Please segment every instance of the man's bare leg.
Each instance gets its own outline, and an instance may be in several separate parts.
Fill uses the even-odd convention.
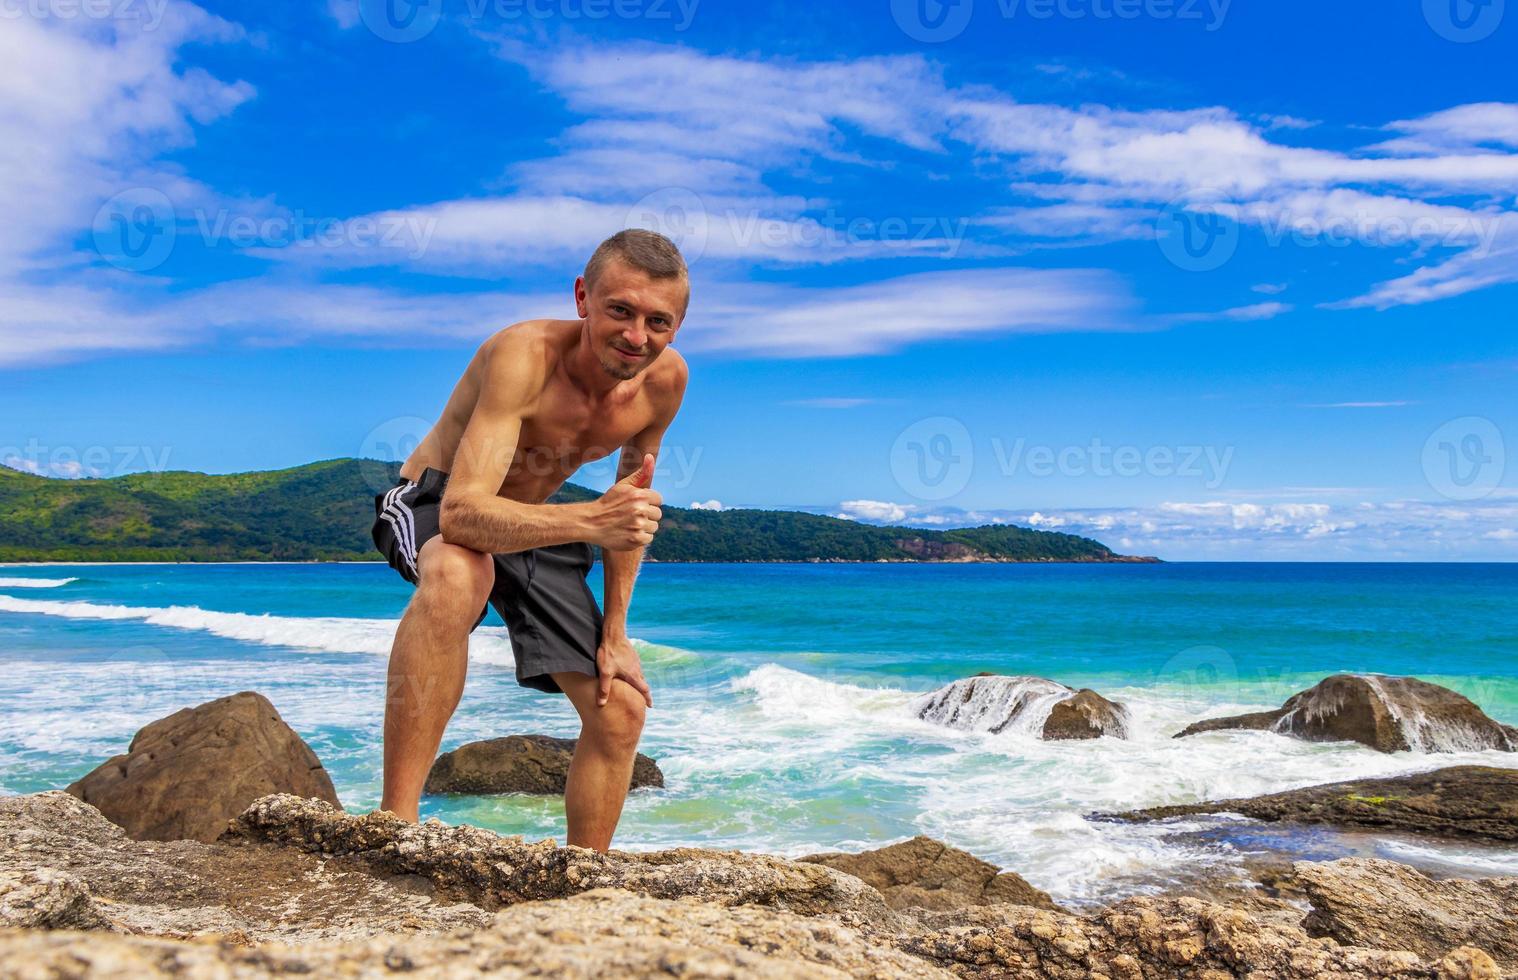
[[[469,635],[495,581],[492,556],[444,542],[439,536],[424,543],[417,557],[420,581],[397,630],[389,663],[383,749],[383,794],[381,808],[416,823],[420,796],[447,724],[459,702],[466,678]]]
[[[644,723],[646,704],[641,693],[620,678],[614,679],[607,704],[597,707],[598,678],[566,670],[550,674],[581,714],[582,728],[570,766],[565,795],[567,843],[603,851],[608,850],[629,789],[638,743]]]

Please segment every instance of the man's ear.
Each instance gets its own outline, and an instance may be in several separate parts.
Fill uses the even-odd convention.
[[[574,287],[574,295],[578,317],[583,318],[588,317],[588,289],[584,276],[576,276]]]

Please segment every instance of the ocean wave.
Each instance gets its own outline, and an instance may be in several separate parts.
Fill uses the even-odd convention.
[[[46,615],[80,620],[137,621],[156,626],[204,632],[225,638],[262,645],[322,652],[389,655],[399,620],[332,617],[299,617],[211,611],[195,606],[145,607],[76,601],[38,600],[0,595],[0,611]],[[506,627],[479,626],[470,637],[470,657],[483,662],[512,666],[513,662]]]
[[[907,801],[916,829],[1016,871],[1062,899],[1079,902],[1110,898],[1114,881],[1131,891],[1135,878],[1179,873],[1203,861],[1236,867],[1239,854],[1177,839],[1174,825],[1092,822],[1091,813],[1258,795],[1348,779],[1397,775],[1464,763],[1518,767],[1515,756],[1494,751],[1384,754],[1355,743],[1311,743],[1267,732],[1226,732],[1175,740],[1172,735],[1209,708],[1194,697],[1140,688],[1117,688],[1106,693],[1130,707],[1130,738],[1048,742],[1017,726],[998,733],[951,728],[918,719],[913,710],[924,692],[817,677],[769,662],[732,681],[731,689],[741,697],[734,723],[692,732],[692,751],[660,762],[668,775],[713,784],[740,778],[806,785],[807,797],[852,796],[866,809]]]
[[[203,632],[243,642],[321,652],[389,655],[399,620],[334,617],[300,617],[211,611],[195,606],[144,607],[75,601],[29,599],[0,594],[0,611],[57,616],[71,619],[142,622],[150,625]],[[515,662],[506,626],[478,626],[470,636],[469,654],[472,661],[514,670]],[[683,665],[699,658],[694,652],[633,639],[633,645],[644,662],[651,665]]]
[[[64,586],[78,581],[78,577],[71,577],[58,579],[43,578],[0,577],[0,588],[54,588]]]

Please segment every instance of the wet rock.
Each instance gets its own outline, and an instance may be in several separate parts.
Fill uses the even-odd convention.
[[[0,798],[0,901],[0,923],[45,928],[100,928],[178,938],[221,936],[243,943],[271,940],[349,939],[384,933],[436,932],[488,923],[489,913],[474,907],[439,902],[428,882],[421,878],[378,874],[358,862],[329,859],[294,849],[258,844],[217,845],[187,840],[167,842],[135,841],[93,807],[60,790],[38,794]],[[26,907],[37,910],[28,924]]]
[[[1108,734],[1125,738],[1127,730],[1127,712],[1125,707],[1104,697],[1090,689],[1082,689],[1072,697],[1055,703],[1042,729],[1042,737],[1047,740],[1076,740],[1098,738]]]
[[[826,865],[859,878],[879,891],[893,908],[949,909],[972,905],[1015,904],[1047,909],[1058,908],[1048,894],[1036,888],[1014,872],[1004,871],[964,851],[920,834],[907,841],[857,853],[829,852],[803,856],[796,860]]]
[[[1486,716],[1477,705],[1454,691],[1413,678],[1363,674],[1333,675],[1312,688],[1290,697],[1280,709],[1196,722],[1177,734],[1177,738],[1219,730],[1266,730],[1310,741],[1356,741],[1382,752],[1408,751],[1448,752],[1489,750],[1518,751],[1518,731]]]
[[[1412,775],[1347,781],[1250,798],[1151,808],[1106,816],[1111,819],[1152,820],[1199,814],[1229,812],[1267,821],[1284,821],[1397,831],[1518,843],[1518,770],[1461,765]]]
[[[1323,863],[1299,862],[1293,868],[1314,909],[1302,924],[1311,935],[1330,937],[1344,945],[1408,950],[1426,958],[1439,958],[1462,946],[1477,946],[1489,954],[1501,967],[1518,968],[1518,878],[1434,880],[1410,867],[1385,860],[1355,858]]]
[[[211,842],[225,829],[226,823],[258,798],[277,791],[318,798],[339,806],[331,779],[310,747],[286,724],[270,702],[257,692],[245,691],[174,713],[139,730],[125,754],[112,758],[67,788],[68,792],[90,804],[137,839],[165,841],[183,839]]]
[[[1077,690],[1040,677],[1001,675],[983,672],[923,695],[912,702],[911,708],[918,718],[950,727],[995,733],[1011,729],[1049,740],[1084,739],[1105,736],[1127,738],[1128,712],[1123,704],[1110,701],[1090,689]]]
[[[424,787],[427,794],[481,794],[522,793],[562,795],[565,791],[570,763],[577,740],[533,734],[511,736],[467,743],[440,756],[432,766]],[[664,786],[663,775],[652,757],[637,753],[629,789]]]

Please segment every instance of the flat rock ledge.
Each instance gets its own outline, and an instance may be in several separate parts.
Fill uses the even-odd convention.
[[[1494,767],[1460,766],[1403,776],[1353,780],[1248,798],[1159,807],[1102,816],[1111,819],[1143,821],[1202,814],[1230,812],[1269,822],[1295,822],[1394,831],[1518,843],[1518,770]]]
[[[347,815],[318,800],[273,795],[254,802],[214,844],[135,842],[86,805],[60,792],[0,800],[0,905],[11,928],[0,928],[0,976],[21,978],[219,976],[475,977],[931,977],[1156,980],[1163,978],[1495,978],[1504,976],[1490,952],[1460,944],[1469,924],[1431,935],[1421,950],[1352,945],[1293,925],[1263,921],[1240,909],[1191,898],[1134,898],[1087,916],[1002,902],[943,910],[890,908],[875,887],[827,866],[735,851],[683,848],[650,853],[600,852],[436,823],[414,826],[387,814]],[[1383,869],[1354,867],[1334,880],[1373,887]],[[282,901],[248,905],[245,886],[257,869],[264,891]],[[228,933],[233,918],[263,924],[260,935]],[[279,941],[266,940],[277,924],[287,931]]]

